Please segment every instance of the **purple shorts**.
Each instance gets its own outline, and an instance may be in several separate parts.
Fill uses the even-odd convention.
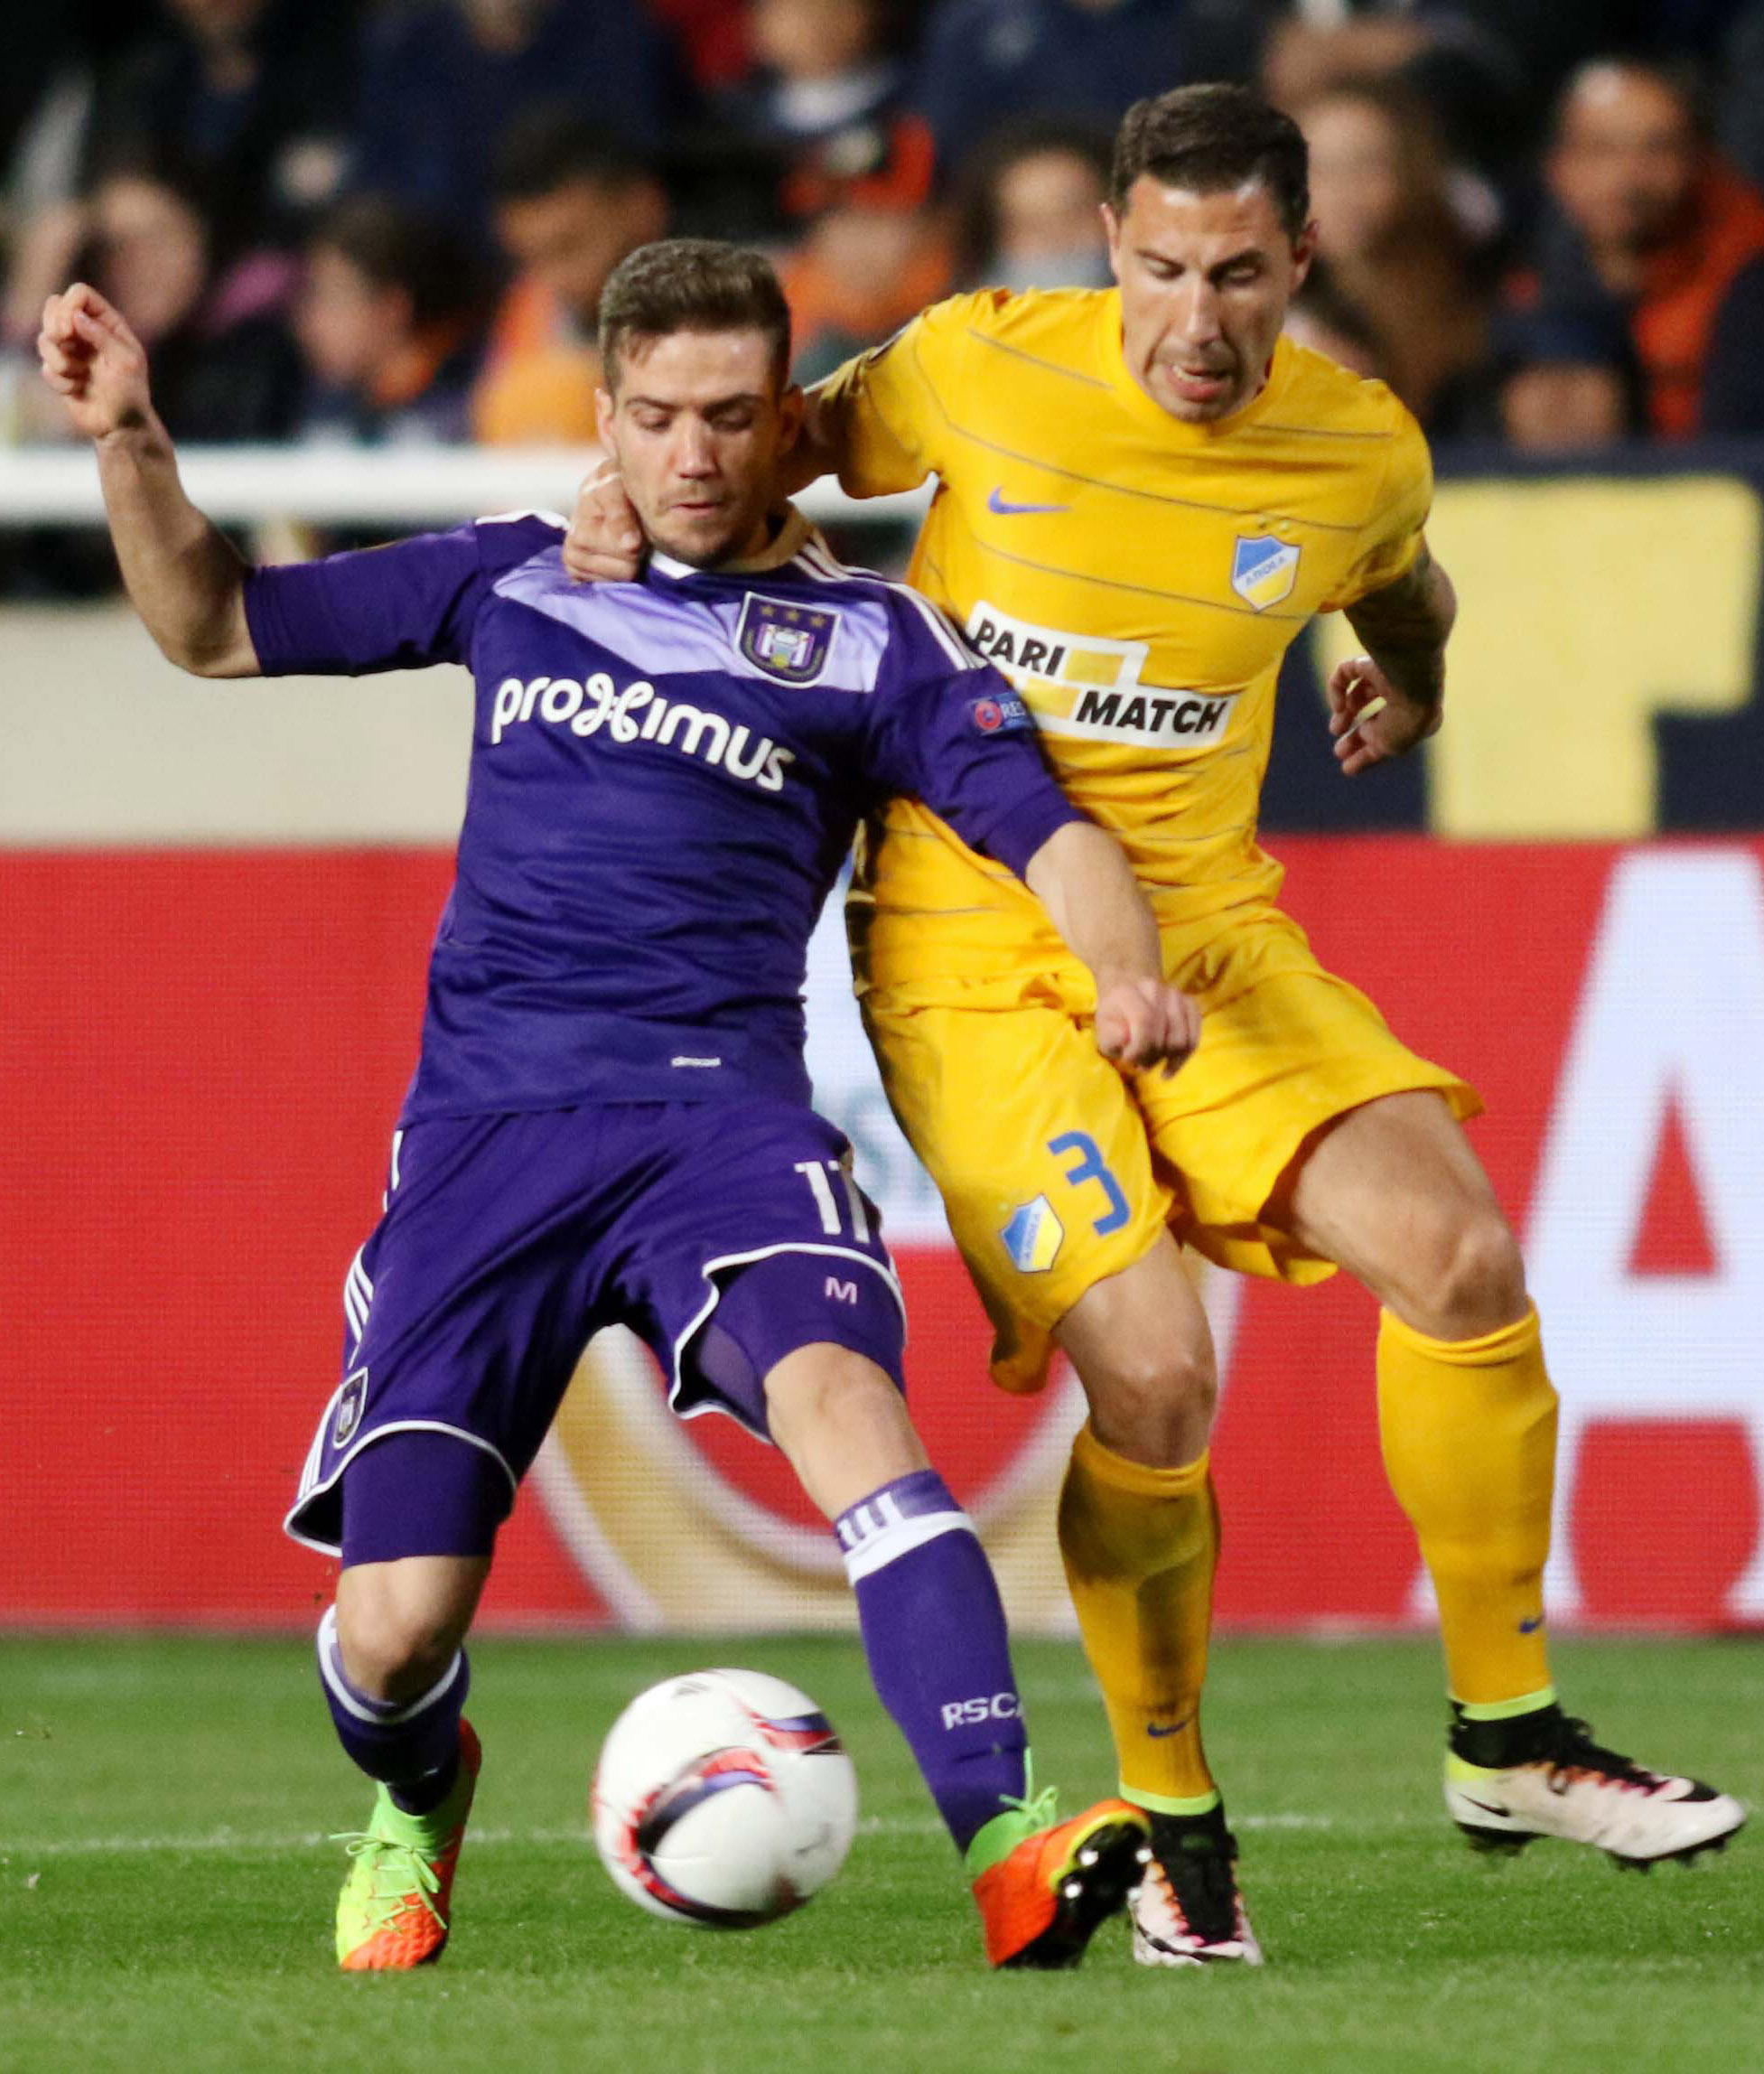
[[[587,1340],[608,1324],[628,1324],[656,1353],[681,1416],[718,1409],[768,1439],[762,1378],[798,1346],[827,1341],[868,1357],[901,1383],[905,1312],[877,1210],[852,1180],[850,1145],[815,1113],[780,1101],[740,1104],[633,1104],[418,1122],[397,1137],[384,1215],[346,1276],[344,1374],[311,1447],[285,1529],[300,1542],[334,1555],[342,1546],[343,1472],[365,1448],[395,1434],[452,1434],[483,1453],[507,1484],[507,1508],[544,1439]],[[403,1554],[450,1552],[445,1533],[413,1532]]]

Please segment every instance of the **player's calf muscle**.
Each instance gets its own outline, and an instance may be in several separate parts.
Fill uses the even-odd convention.
[[[895,1383],[874,1362],[829,1342],[802,1347],[776,1364],[765,1378],[767,1415],[772,1434],[812,1499],[830,1519],[886,1483],[928,1466],[929,1462]]]

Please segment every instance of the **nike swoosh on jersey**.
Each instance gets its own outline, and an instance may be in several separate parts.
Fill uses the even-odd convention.
[[[1064,512],[1071,508],[1062,503],[1017,502],[1004,499],[1002,486],[994,486],[988,499],[987,509],[994,513],[1000,516]]]
[[[1518,1631],[1522,1634],[1533,1633],[1543,1627],[1545,1616],[1540,1615],[1518,1622]]]
[[[1146,1729],[1148,1736],[1156,1739],[1162,1739],[1179,1733],[1189,1724],[1190,1716],[1169,1726],[1162,1726],[1153,1724],[1148,1724]]]

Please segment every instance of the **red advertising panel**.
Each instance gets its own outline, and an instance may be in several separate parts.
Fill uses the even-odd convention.
[[[298,1625],[329,1591],[329,1567],[278,1534],[308,1441],[337,1378],[344,1270],[378,1210],[390,1127],[414,1054],[428,932],[445,890],[450,860],[429,851],[30,853],[0,856],[0,1393],[11,1470],[0,1514],[0,1622],[175,1621]],[[1764,844],[1479,847],[1377,837],[1282,841],[1290,903],[1326,961],[1371,994],[1405,1040],[1474,1080],[1489,1107],[1474,1137],[1522,1235],[1564,1410],[1552,1611],[1568,1622],[1716,1626],[1764,1619],[1759,1496],[1764,1402]],[[486,1613],[498,1621],[767,1625],[844,1617],[837,1554],[770,1454],[717,1420],[672,1424],[631,1341],[598,1341],[504,1543]],[[1219,1602],[1226,1621],[1281,1626],[1403,1624],[1425,1616],[1412,1537],[1383,1485],[1372,1398],[1373,1303],[1342,1280],[1304,1293],[1210,1275],[1206,1288],[1226,1383],[1217,1455],[1227,1531]],[[988,1534],[1015,1616],[1029,1626],[1069,1625],[1051,1536],[1051,1504],[1078,1403],[1069,1377],[1027,1405],[1001,1398],[984,1380],[985,1326],[956,1259],[910,1178],[868,1176],[889,1213],[914,1316],[909,1375],[926,1437]],[[854,1050],[826,1104],[835,1116],[870,1083]]]

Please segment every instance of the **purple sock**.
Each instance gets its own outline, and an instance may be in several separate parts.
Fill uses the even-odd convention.
[[[958,1851],[997,1814],[1005,1797],[1021,1798],[1025,1790],[1026,1737],[1002,1604],[988,1559],[969,1522],[936,1471],[926,1469],[887,1484],[841,1515],[835,1524],[858,1605],[861,1626],[874,1688],[908,1742]]]
[[[344,1669],[336,1633],[335,1606],[327,1610],[318,1631],[318,1659],[323,1689],[341,1742],[350,1758],[368,1775],[388,1785],[395,1801],[410,1813],[424,1813],[444,1798],[458,1773],[460,1718],[470,1681],[468,1658],[462,1649],[433,1687],[411,1703],[387,1702],[371,1697],[352,1683]]]

